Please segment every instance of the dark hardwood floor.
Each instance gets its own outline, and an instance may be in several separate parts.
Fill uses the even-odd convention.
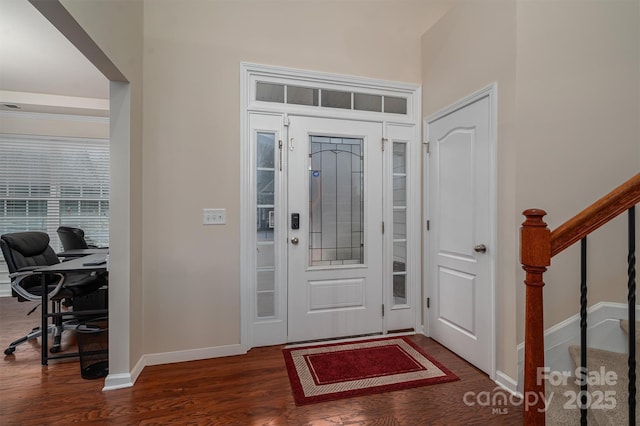
[[[143,370],[134,387],[103,392],[103,380],[82,380],[77,359],[52,361],[48,367],[40,367],[38,341],[19,346],[14,355],[4,357],[0,371],[0,425],[66,425],[73,424],[144,425],[335,425],[522,425],[522,406],[493,406],[464,404],[466,392],[466,402],[476,402],[479,392],[495,393],[496,385],[487,376],[434,341],[421,335],[414,335],[412,340],[456,374],[461,379],[455,382],[296,407],[292,397],[282,353],[282,346],[255,348],[246,355],[147,367]],[[18,303],[14,298],[0,298],[0,349],[38,323],[38,311],[27,318],[26,314],[34,305],[30,303]],[[74,351],[75,340],[72,333],[68,333],[62,345]]]

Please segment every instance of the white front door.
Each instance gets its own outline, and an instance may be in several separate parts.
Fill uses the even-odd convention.
[[[382,332],[382,252],[382,198],[383,176],[381,141],[382,137],[382,123],[292,116],[289,124],[288,163],[288,342],[376,333]]]
[[[428,155],[428,216],[430,228],[427,234],[428,242],[427,295],[429,299],[428,315],[430,336],[485,372],[492,374],[493,288],[491,266],[493,233],[491,199],[491,106],[490,99],[487,95],[437,117],[427,123],[426,133],[430,151]]]

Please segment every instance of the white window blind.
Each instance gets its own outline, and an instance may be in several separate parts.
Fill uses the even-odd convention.
[[[0,134],[0,234],[32,230],[47,232],[51,240],[51,246],[57,251],[62,249],[56,231],[59,225],[83,228],[88,243],[108,247],[109,227],[109,145],[106,139],[26,137]],[[0,261],[0,281],[6,278],[6,266],[3,257]]]

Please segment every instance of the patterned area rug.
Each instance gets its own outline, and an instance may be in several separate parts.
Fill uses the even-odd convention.
[[[410,388],[459,380],[459,378],[405,337],[394,337],[353,342],[282,349],[296,405],[300,405]]]

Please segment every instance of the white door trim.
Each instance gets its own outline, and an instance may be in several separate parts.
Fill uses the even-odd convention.
[[[419,134],[421,115],[421,87],[414,84],[285,68],[247,63],[240,63],[240,262],[240,345],[246,351],[257,343],[254,318],[253,293],[256,287],[255,268],[255,239],[256,225],[254,221],[256,204],[255,193],[251,186],[255,184],[255,172],[252,168],[255,160],[255,154],[252,150],[249,114],[262,114],[282,117],[282,134],[286,134],[287,114],[307,116],[378,122],[383,124],[384,138],[389,125],[413,126],[415,130],[410,150],[410,157],[415,155],[419,164],[420,139]],[[399,114],[312,106],[260,101],[255,99],[257,81],[268,83],[294,85],[386,96],[406,98],[406,114]],[[414,330],[421,330],[420,302],[420,236],[417,232],[411,235],[412,241],[407,245],[417,251],[410,256],[415,259],[412,271],[412,294],[416,295],[413,308]],[[420,207],[421,188],[420,167],[414,167],[412,190],[408,195],[417,211]],[[416,223],[406,223],[409,228],[420,230],[420,214],[411,216]],[[285,339],[270,344],[284,343]],[[274,326],[277,321],[272,321],[269,325]]]
[[[490,309],[491,314],[490,323],[490,345],[491,355],[490,378],[494,381],[496,373],[496,270],[497,236],[497,84],[495,82],[455,102],[442,110],[428,116],[424,120],[424,144],[429,143],[429,128],[430,124],[487,96],[490,106],[489,115],[490,177],[490,188],[489,199],[490,209],[489,213],[490,219],[490,238],[489,245],[493,249],[489,251],[490,261]],[[429,209],[428,178],[428,164],[425,148],[424,153],[424,163],[423,186],[425,190],[424,203],[423,207],[425,236],[423,240],[423,263],[425,267],[424,277],[430,276],[427,272],[431,266],[428,262],[430,257],[428,239],[428,234],[426,230]],[[423,316],[423,323],[425,327],[425,335],[430,336],[428,317],[428,310],[424,309]],[[425,297],[424,303],[426,308],[426,298],[429,297],[428,283],[425,278],[423,285],[423,290]]]

